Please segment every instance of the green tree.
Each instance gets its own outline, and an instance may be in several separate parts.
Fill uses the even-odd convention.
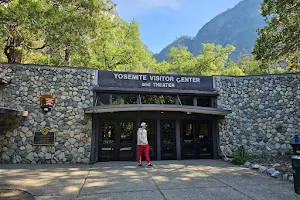
[[[8,3],[0,3],[0,21],[2,25],[0,28],[0,44],[7,58],[7,62],[12,63],[18,63],[25,62],[26,55],[33,51],[43,49],[49,54],[55,55],[55,59],[49,58],[61,64],[70,65],[72,54],[88,55],[87,43],[88,39],[92,37],[96,30],[96,21],[99,15],[103,15],[110,9],[104,6],[106,1],[91,0],[87,1],[63,0],[9,0]]]
[[[176,47],[172,47],[169,51],[167,58],[167,62],[170,66],[168,68],[170,72],[174,72],[178,74],[199,75],[220,75],[226,71],[226,65],[229,61],[229,56],[235,49],[235,47],[231,45],[227,45],[226,47],[222,47],[221,45],[217,45],[210,43],[206,44],[203,44],[203,49],[201,53],[196,57],[188,51],[187,47],[180,46]],[[238,68],[238,66],[234,66],[229,72],[227,69],[226,73],[234,73],[231,75],[242,75],[243,73]],[[163,64],[166,65],[166,63]]]
[[[242,70],[246,75],[264,74],[270,73],[269,72],[269,66],[267,65],[263,65],[261,61],[260,60],[256,60],[254,56],[250,54],[249,54],[245,51],[243,51],[240,55],[238,59],[237,64]]]
[[[153,62],[152,55],[148,52],[146,48],[139,38],[139,27],[137,22],[133,21],[129,24],[117,17],[112,19],[108,16],[106,16],[107,19],[98,21],[99,27],[96,37],[91,42],[91,49],[94,53],[91,65],[96,66],[100,69],[111,70],[134,71],[144,71],[143,67],[149,63]]]
[[[233,76],[241,76],[245,75],[242,69],[237,65],[236,64],[233,60],[230,59],[226,64],[226,68],[222,73],[222,75]]]
[[[45,24],[43,14],[43,7],[47,7],[47,3],[44,1],[27,1],[9,0],[11,1],[3,2],[5,1],[0,2],[0,44],[2,51],[5,55],[7,59],[8,63],[12,63],[16,62],[18,63],[22,62],[22,57],[25,50],[28,50],[39,47],[33,47],[34,43],[42,43],[41,47],[43,47],[43,43],[43,38],[40,38],[41,34],[40,30]]]
[[[168,74],[173,72],[172,69],[173,69],[171,64],[169,62],[165,61],[159,63],[152,65],[152,66],[149,71],[153,73],[164,74]]]
[[[188,74],[192,72],[196,65],[197,61],[193,54],[188,51],[187,47],[181,46],[177,46],[179,47],[172,47],[169,51],[167,58],[167,62],[171,64],[172,68],[171,70],[176,73],[179,74]]]
[[[217,45],[210,43],[206,44],[201,44],[203,45],[203,49],[201,53],[197,58],[197,64],[194,70],[193,69],[194,74],[205,75],[221,75],[224,70],[225,70],[225,66],[229,59],[229,55],[233,52],[235,51],[235,47],[231,45],[227,45],[226,47],[222,47],[221,45]]]
[[[255,46],[253,52],[256,56],[256,59],[262,60],[264,62],[278,63],[283,62],[289,63],[289,71],[296,71],[300,70],[300,27],[300,0],[264,0],[264,1],[261,7],[261,13],[265,18],[266,24],[268,25],[258,31],[259,37],[256,41]]]

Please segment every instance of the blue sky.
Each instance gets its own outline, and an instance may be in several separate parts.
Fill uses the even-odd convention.
[[[177,38],[184,35],[195,36],[200,28],[211,19],[228,8],[234,7],[240,0],[113,0],[117,5],[117,10],[121,18],[127,21],[134,19],[139,22],[140,26],[141,40],[155,53],[157,53]]]

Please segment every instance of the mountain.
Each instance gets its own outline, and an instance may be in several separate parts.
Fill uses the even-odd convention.
[[[258,36],[256,30],[265,26],[264,18],[259,14],[260,5],[264,0],[243,0],[237,4],[234,8],[226,10],[226,11],[220,14],[204,25],[199,31],[195,37],[184,36],[177,39],[172,43],[166,47],[159,53],[153,56],[159,61],[163,61],[166,57],[168,52],[171,47],[175,47],[179,45],[188,47],[188,50],[194,54],[195,56],[199,55],[202,49],[202,43],[212,43],[219,44],[223,46],[230,44],[235,46],[236,50],[231,56],[232,60],[237,60],[238,56],[244,49],[251,53],[255,41]]]

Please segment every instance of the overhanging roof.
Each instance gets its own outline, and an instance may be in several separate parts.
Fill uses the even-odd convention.
[[[97,92],[111,92],[136,93],[144,93],[161,94],[180,95],[196,95],[213,96],[217,96],[220,94],[216,91],[206,91],[188,90],[169,89],[162,89],[144,88],[129,88],[111,87],[94,87],[93,90]]]
[[[5,114],[14,115],[23,116],[27,116],[28,112],[27,111],[23,111],[9,108],[5,107],[0,107],[0,114]]]
[[[147,111],[151,111],[170,112],[181,112],[198,114],[217,115],[224,116],[232,111],[228,110],[222,109],[208,107],[190,106],[175,105],[155,104],[128,104],[126,105],[121,105],[105,106],[101,106],[91,107],[85,108],[85,113],[104,113],[125,112],[130,112]]]

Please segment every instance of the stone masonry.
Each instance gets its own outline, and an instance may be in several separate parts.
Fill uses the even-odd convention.
[[[0,76],[8,78],[10,82],[6,85],[0,85],[0,107],[6,107],[18,110],[28,111],[28,117],[0,114],[0,163],[89,163],[91,152],[92,118],[90,114],[84,114],[84,108],[93,106],[93,89],[97,84],[97,70],[86,68],[53,67],[34,65],[18,65],[0,64]],[[217,107],[231,110],[232,112],[219,121],[219,141],[220,149],[229,157],[236,148],[242,145],[251,156],[268,157],[275,157],[291,151],[290,143],[296,133],[300,135],[300,74],[284,74],[280,75],[270,75],[239,77],[225,77],[221,76],[215,77],[215,85],[220,94]],[[55,133],[55,144],[51,146],[39,146],[33,145],[34,132],[39,132],[43,127],[50,127],[50,131]],[[52,111],[45,113],[39,105],[39,96],[48,93],[53,94],[57,99],[56,107]]]
[[[239,146],[243,145],[246,151],[252,156],[271,158],[291,152],[290,142],[292,141],[295,134],[300,134],[300,74],[284,74],[280,75],[268,75],[258,76],[236,77],[216,77],[216,85],[217,89],[220,93],[218,100],[218,107],[232,110],[232,112],[219,122],[219,127],[220,147],[223,152],[229,156]]]
[[[16,65],[0,64],[0,76],[7,76],[10,80],[10,84],[0,87],[0,104],[3,106],[28,111],[28,116],[24,117],[20,116],[0,115],[0,163],[90,163],[91,145],[92,121],[91,116],[84,114],[83,108],[88,107],[93,105],[93,92],[92,88],[96,85],[96,78],[97,70],[76,68],[39,66],[35,65]],[[55,144],[51,146],[37,146],[33,145],[33,141],[34,133],[39,131],[44,127],[50,127],[50,131],[55,133]],[[39,97],[47,93],[52,93],[57,99],[56,107],[49,112],[45,113],[40,106],[39,101]]]

